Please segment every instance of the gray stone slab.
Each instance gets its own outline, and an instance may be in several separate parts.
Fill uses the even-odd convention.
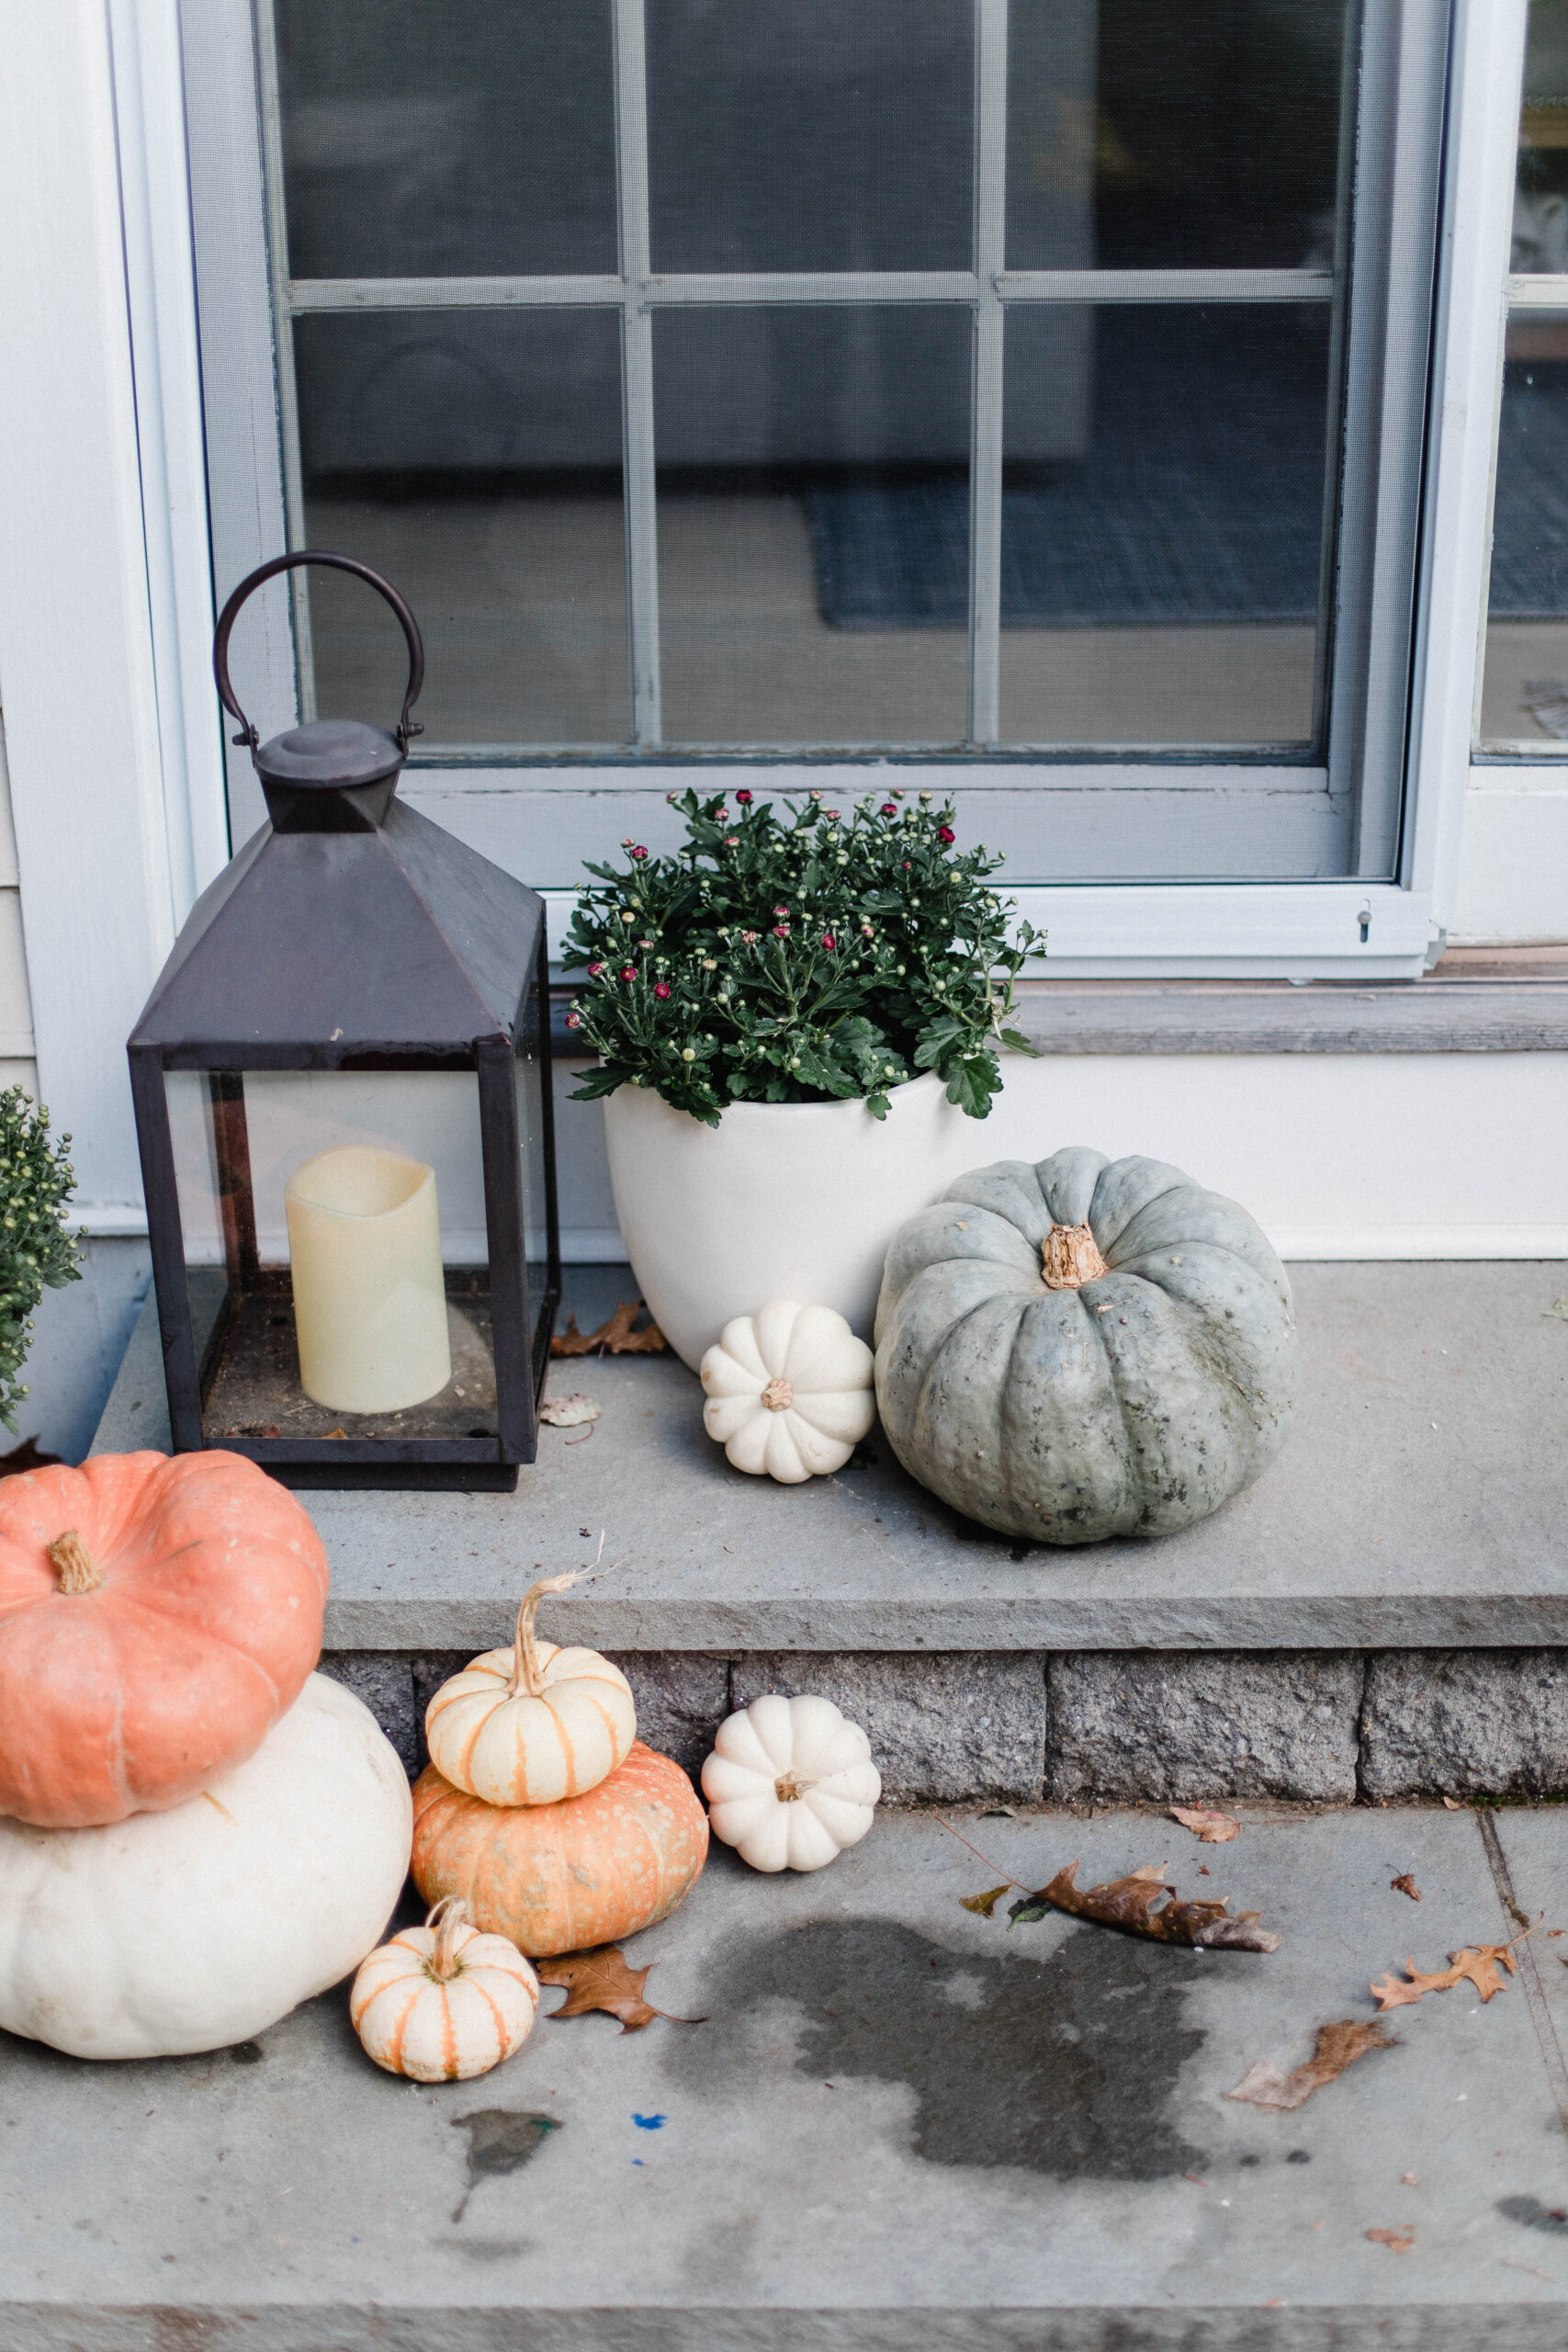
[[[928,1817],[885,1814],[863,1845],[818,1875],[761,1879],[720,1853],[679,1913],[630,1945],[661,2006],[708,2021],[622,2035],[607,2018],[540,2025],[515,2060],[481,2082],[419,2088],[375,2072],[351,2040],[342,1990],[308,2006],[237,2054],[97,2068],[0,2037],[0,2338],[10,2352],[647,2352],[1008,2347],[1008,2352],[1545,2352],[1568,2337],[1568,2247],[1521,2216],[1562,2204],[1565,2154],[1528,2006],[1514,1986],[1483,2008],[1464,1988],[1398,2014],[1396,2047],[1373,2052],[1295,2113],[1267,2112],[1224,2097],[1256,2060],[1298,2064],[1323,2021],[1371,2015],[1367,1983],[1414,1947],[1426,1957],[1508,1932],[1472,1816],[1406,1810],[1284,1819],[1249,1812],[1237,1842],[1217,1850],[1146,1815],[961,1820],[985,1862]],[[1170,1951],[1054,1916],[1018,1928],[964,1912],[959,1898],[1004,1876],[1034,1885],[1077,1857],[1083,1884],[1169,1857],[1178,1886],[1259,1911],[1283,1941],[1273,1956]],[[1415,2226],[1403,2256],[1366,2235]],[[1416,1873],[1420,1907],[1389,1888],[1400,1871]]]
[[[1298,1417],[1282,1455],[1258,1486],[1190,1530],[1145,1544],[1120,1543],[1068,1552],[1014,1544],[956,1519],[893,1464],[878,1433],[840,1476],[785,1488],[734,1472],[702,1432],[698,1384],[672,1359],[581,1360],[559,1368],[604,1406],[591,1443],[547,1429],[514,1497],[322,1492],[306,1497],[333,1559],[327,1645],[344,1649],[475,1650],[508,1639],[517,1597],[541,1560],[555,1570],[592,1555],[579,1529],[607,1530],[604,1570],[542,1612],[551,1635],[610,1650],[1017,1650],[1529,1646],[1568,1642],[1568,1324],[1546,1312],[1568,1289],[1568,1264],[1308,1264],[1292,1269],[1303,1351]],[[103,1450],[168,1442],[156,1327],[149,1312],[135,1338],[96,1442]]]
[[[1032,1805],[1039,1801],[1044,1767],[1045,1718],[1043,1661],[1028,1654],[993,1653],[822,1655],[784,1652],[742,1657],[730,1672],[734,1705],[741,1708],[769,1690],[791,1696],[808,1691],[829,1698],[866,1731],[888,1801],[906,1804],[951,1803],[992,1796]]]
[[[1376,985],[1317,982],[1298,989],[1288,982],[1209,983],[1028,982],[1019,988],[1019,1027],[1043,1054],[1434,1053],[1507,1051],[1568,1051],[1568,984],[1560,979],[1459,980],[1445,978]]]
[[[1357,1797],[1358,1722],[1364,1678],[1363,1660],[1353,1653],[1133,1654],[1110,1652],[1061,1656],[1049,1660],[1049,1795],[1065,1800],[1092,1798],[1101,1802],[1196,1801],[1219,1795],[1348,1803]]]
[[[1371,1799],[1396,1799],[1432,1793],[1531,1798],[1568,1790],[1568,1656],[1561,1652],[1485,1652],[1467,1651],[1396,1651],[1369,1660],[1362,1728],[1362,1786]]]

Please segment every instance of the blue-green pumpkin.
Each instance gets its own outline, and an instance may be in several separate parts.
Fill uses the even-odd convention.
[[[1288,1279],[1269,1243],[1247,1212],[1166,1163],[1071,1148],[1037,1164],[1004,1160],[964,1175],[900,1228],[886,1259],[876,1318],[875,1383],[883,1428],[904,1467],[955,1510],[1007,1534],[1064,1546],[1173,1532],[1211,1512],[1258,1478],[1280,1448],[1292,1413],[1298,1347]]]

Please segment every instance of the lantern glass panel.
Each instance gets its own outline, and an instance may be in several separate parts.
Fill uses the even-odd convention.
[[[169,1072],[165,1080],[191,1312],[203,1396],[203,1440],[446,1440],[498,1437],[498,1404],[478,1080],[473,1070]]]

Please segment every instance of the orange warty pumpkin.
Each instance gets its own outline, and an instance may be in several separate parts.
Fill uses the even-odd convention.
[[[86,1827],[173,1807],[197,1793],[209,1778],[247,1759],[299,1695],[319,1656],[329,1568],[321,1542],[302,1506],[249,1459],[215,1450],[169,1458],[153,1452],[92,1457],[79,1469],[50,1466],[0,1482],[0,1813],[40,1827]]]
[[[497,1807],[452,1787],[431,1765],[414,1785],[413,1881],[428,1904],[454,1894],[467,1899],[479,1930],[507,1937],[530,1957],[539,1958],[615,1941],[665,1917],[680,1903],[703,1868],[708,1846],[707,1818],[684,1773],[672,1760],[635,1741],[622,1764],[593,1789],[580,1796],[537,1806]]]

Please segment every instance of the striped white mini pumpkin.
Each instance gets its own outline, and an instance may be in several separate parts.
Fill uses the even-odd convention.
[[[538,2006],[539,1984],[530,1962],[503,1936],[481,1933],[471,1924],[467,1902],[449,1896],[433,1907],[423,1927],[407,1928],[367,1957],[355,1975],[350,2000],[351,2020],[368,2056],[386,2071],[425,2082],[467,2079],[484,2074],[514,2053],[533,2028]]]
[[[485,1653],[439,1688],[426,1711],[425,1728],[431,1760],[449,1784],[496,1806],[540,1805],[583,1794],[607,1778],[627,1756],[637,1731],[636,1703],[624,1673],[599,1654],[582,1647],[560,1648],[536,1636],[533,1620],[539,1599],[577,1580],[568,1574],[532,1586],[520,1606],[514,1645]]]

